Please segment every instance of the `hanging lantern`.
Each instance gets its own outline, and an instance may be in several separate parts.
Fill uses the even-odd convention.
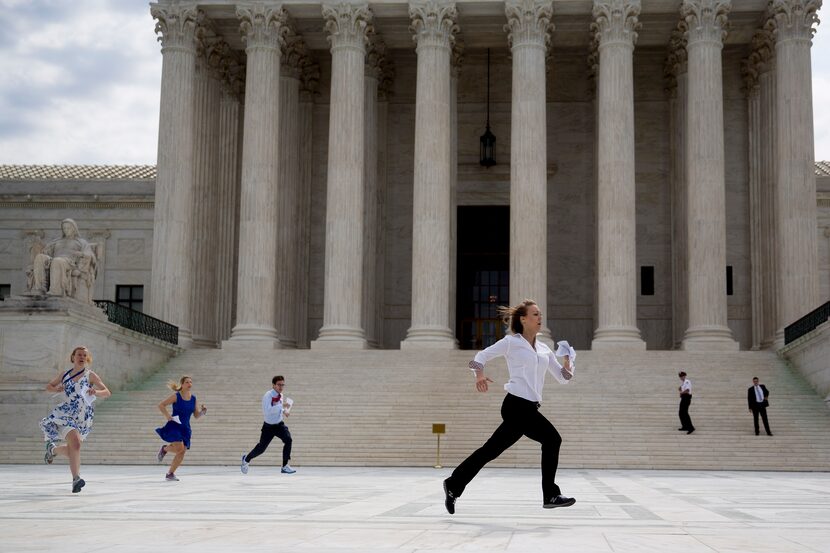
[[[490,121],[489,117],[490,111],[490,51],[488,48],[487,53],[487,89],[486,112],[486,129],[484,134],[480,138],[480,164],[488,168],[496,165],[495,151],[496,143],[496,138],[490,129]]]

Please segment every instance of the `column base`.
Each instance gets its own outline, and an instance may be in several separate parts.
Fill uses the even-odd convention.
[[[607,350],[624,349],[642,351],[646,350],[646,342],[641,338],[640,331],[636,327],[622,326],[615,327],[608,326],[596,329],[591,345],[591,350]]]
[[[712,325],[710,326],[699,326],[690,328],[686,330],[681,346],[681,350],[686,351],[740,351],[739,343],[733,339],[731,331],[728,327]]]
[[[220,346],[217,341],[202,337],[197,336],[192,338],[192,347],[197,348],[214,349]]]
[[[407,337],[401,342],[400,346],[401,350],[435,349],[452,350],[458,349],[458,343],[449,328],[445,327],[421,327],[419,328],[410,328],[407,332]]]
[[[184,349],[192,349],[194,346],[194,342],[192,334],[190,330],[186,329],[179,328],[178,339],[178,346]]]
[[[231,338],[222,342],[222,349],[233,349],[239,347],[261,349],[274,349],[279,347],[279,342],[276,331],[273,327],[254,325],[237,325],[232,329]]]
[[[318,339],[310,342],[310,348],[313,350],[330,349],[340,349],[361,350],[368,349],[368,343],[365,337],[365,332],[361,328],[346,326],[337,326],[329,325],[321,328]]]

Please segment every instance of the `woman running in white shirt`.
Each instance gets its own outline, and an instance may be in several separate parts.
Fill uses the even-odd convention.
[[[484,365],[493,358],[506,357],[510,378],[505,387],[507,393],[501,408],[502,423],[487,442],[460,464],[444,482],[445,506],[450,515],[455,513],[455,500],[461,496],[467,485],[486,464],[495,459],[524,435],[533,440],[541,443],[542,454],[541,458],[543,502],[543,508],[569,507],[575,503],[575,499],[563,496],[555,481],[561,438],[556,429],[539,410],[546,372],[550,372],[559,382],[565,384],[574,376],[571,364],[572,350],[565,357],[564,367],[560,365],[551,349],[535,337],[542,327],[542,314],[536,303],[527,299],[513,308],[499,308],[512,333],[477,354],[470,364],[476,378],[476,390],[486,392],[493,381],[484,375]]]

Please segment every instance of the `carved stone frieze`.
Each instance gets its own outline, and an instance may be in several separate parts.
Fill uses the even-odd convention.
[[[195,4],[173,4],[173,5],[153,3],[150,7],[152,17],[156,20],[155,33],[161,35],[157,38],[162,45],[162,51],[174,49],[195,53],[196,49],[196,28],[201,15]]]
[[[280,48],[284,41],[284,37],[289,30],[287,24],[287,14],[281,5],[277,5],[257,3],[237,5],[236,12],[237,16],[240,21],[240,31],[247,50],[254,48]]]
[[[728,15],[731,9],[731,0],[683,0],[680,10],[681,16],[687,24],[686,38],[689,45],[699,42],[715,42],[721,45],[728,32]]]
[[[508,22],[503,28],[508,34],[508,44],[511,49],[517,46],[531,44],[541,45],[548,49],[550,44],[551,36],[554,26],[552,22],[553,8],[551,0],[508,0],[505,4],[505,13]]]
[[[410,28],[414,34],[413,38],[418,47],[426,46],[451,48],[460,29],[457,23],[457,10],[454,2],[445,2],[434,0],[410,4],[409,11],[411,22]]]
[[[640,0],[594,0],[592,15],[595,21],[591,24],[591,29],[594,33],[599,47],[611,43],[619,43],[632,46],[636,43],[638,36],[637,32],[641,25],[638,20],[641,9]]]
[[[341,3],[337,4],[322,4],[322,14],[325,21],[325,29],[329,33],[328,38],[332,48],[349,47],[358,48],[362,50],[366,49],[369,34],[372,30],[372,21],[373,15],[367,4],[358,4]]]
[[[769,7],[770,21],[768,27],[772,32],[776,41],[791,40],[811,40],[819,20],[817,13],[822,4],[822,0],[771,0]]]

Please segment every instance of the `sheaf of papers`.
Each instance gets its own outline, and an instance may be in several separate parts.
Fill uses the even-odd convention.
[[[567,341],[564,340],[557,343],[557,349],[555,353],[556,356],[559,357],[569,356],[572,369],[574,366],[576,351],[570,345]]]
[[[172,416],[171,419],[174,422],[178,424],[182,424],[181,423],[180,419],[178,415],[174,416]]]
[[[80,394],[83,399],[87,405],[92,406],[94,402],[97,398],[97,396],[89,394],[90,388],[89,386],[83,385],[80,390]]]

